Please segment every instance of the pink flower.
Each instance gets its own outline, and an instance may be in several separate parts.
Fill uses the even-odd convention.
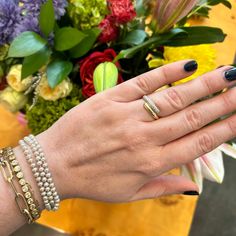
[[[197,3],[199,1],[197,0],[156,0],[156,8],[154,12],[154,16],[157,21],[158,27],[158,32],[162,33],[168,30],[172,27],[189,13]]]
[[[112,16],[108,16],[104,19],[103,19],[99,26],[99,27],[102,31],[100,35],[98,40],[102,43],[105,43],[116,40],[118,38],[119,34],[119,29],[116,25],[114,21],[114,17]]]

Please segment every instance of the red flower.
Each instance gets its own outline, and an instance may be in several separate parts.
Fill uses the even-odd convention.
[[[82,83],[82,92],[85,97],[90,97],[94,95],[95,91],[93,83],[93,74],[95,69],[99,64],[107,61],[108,62],[112,62],[116,56],[116,52],[112,49],[107,49],[103,52],[95,52],[90,55],[86,58],[81,61],[80,64],[80,76]],[[118,83],[122,83],[123,81],[121,74],[119,74],[119,76]],[[116,65],[119,69],[120,65],[119,62],[115,62]]]
[[[131,0],[108,0],[109,8],[111,12],[111,14],[114,18],[116,23],[120,24],[124,24],[127,23],[132,20],[136,17],[136,12],[134,8],[134,6]]]
[[[104,19],[103,19],[99,26],[99,27],[102,31],[102,33],[100,35],[98,40],[102,43],[105,43],[116,40],[119,34],[119,29],[116,25],[112,16],[108,16]]]

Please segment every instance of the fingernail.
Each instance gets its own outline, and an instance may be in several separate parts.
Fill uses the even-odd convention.
[[[219,69],[225,66],[223,65],[218,66],[216,69]]]
[[[196,191],[186,191],[182,194],[187,195],[192,195],[193,196],[198,195],[200,194]]]
[[[194,60],[190,61],[189,62],[185,64],[184,69],[186,72],[190,72],[195,71],[198,67],[198,63]]]
[[[225,72],[225,77],[228,81],[232,81],[236,80],[236,68],[232,68],[234,69],[231,69]]]

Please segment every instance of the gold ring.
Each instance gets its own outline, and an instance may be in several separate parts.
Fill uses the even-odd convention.
[[[144,103],[144,107],[147,112],[156,120],[160,119],[159,118],[158,114],[160,111],[160,110],[155,104],[149,97],[145,95],[146,96],[143,96]]]

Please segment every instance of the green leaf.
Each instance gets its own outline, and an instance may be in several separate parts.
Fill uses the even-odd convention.
[[[140,17],[144,15],[145,11],[143,0],[136,0],[136,6],[135,7],[137,15],[138,16]]]
[[[96,28],[92,29],[83,31],[83,33],[87,35],[79,44],[70,50],[70,55],[74,58],[78,58],[83,56],[92,48],[98,37],[101,31],[100,29]]]
[[[53,30],[55,23],[55,15],[53,3],[53,0],[49,0],[41,6],[39,18],[39,22],[40,28],[43,34],[47,37]]]
[[[21,78],[23,79],[33,74],[38,71],[41,67],[47,63],[50,57],[51,53],[51,51],[46,47],[45,47],[36,53],[30,56],[24,58],[22,69],[22,71]]]
[[[141,44],[131,48],[123,50],[118,54],[114,61],[116,61],[123,58],[132,58],[135,54],[144,49],[150,48],[153,46],[157,47],[158,46],[162,45],[170,40],[174,37],[178,35],[184,35],[188,34],[182,29],[177,28],[170,30],[168,33],[156,36],[153,37],[146,41]]]
[[[73,68],[73,66],[71,62],[67,61],[59,60],[60,59],[53,61],[48,65],[47,70],[47,75],[49,86],[52,88],[54,88],[59,84],[65,79],[66,79],[71,72]]]
[[[96,93],[98,93],[106,90],[107,89],[114,87],[117,83],[118,79],[118,70],[115,64],[111,62],[103,62],[105,63],[100,63],[96,68],[94,72],[93,79],[93,81]]]
[[[147,36],[146,32],[142,30],[137,29],[137,30],[132,31],[127,34],[126,38],[121,41],[122,44],[134,45],[138,45],[142,43],[143,43]]]
[[[35,33],[30,31],[26,31],[21,34],[16,38],[14,40],[11,44],[9,49],[8,56],[9,57],[15,57],[17,58],[29,56],[37,52],[43,48],[47,43],[48,42],[39,35]]]
[[[163,45],[168,46],[186,46],[191,45],[208,44],[212,44],[218,42],[223,42],[226,36],[221,29],[212,27],[202,26],[195,26],[193,27],[185,27],[179,28],[183,30],[188,33],[186,34],[179,34],[174,37],[170,40],[170,39],[163,43]]]
[[[86,36],[85,34],[75,28],[69,27],[65,27],[58,30],[55,35],[55,49],[59,51],[63,51],[68,50],[74,47],[82,41]]]

